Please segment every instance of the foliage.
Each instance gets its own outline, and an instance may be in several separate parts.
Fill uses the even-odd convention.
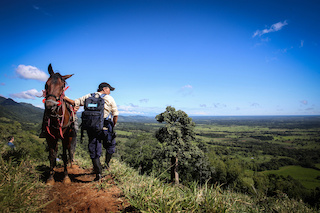
[[[237,193],[231,190],[223,190],[220,185],[210,185],[206,183],[202,185],[197,184],[197,182],[191,182],[188,186],[167,184],[157,178],[151,176],[141,175],[136,171],[122,163],[120,163],[116,160],[112,160],[110,174],[117,180],[119,187],[121,187],[132,206],[142,212],[228,212],[316,212],[316,210],[306,207],[304,203],[289,198],[284,194],[278,194],[278,196],[269,198],[265,196],[252,197],[241,193]]]
[[[43,197],[44,192],[43,189],[43,185],[39,181],[39,175],[36,171],[32,165],[30,161],[27,161],[22,158],[16,158],[20,155],[20,151],[14,151],[14,150],[7,153],[3,153],[7,156],[12,153],[14,157],[5,160],[0,155],[0,212],[37,212],[40,208]]]
[[[185,158],[190,159],[191,157],[192,145],[191,141],[195,138],[194,128],[195,124],[192,120],[186,113],[180,110],[176,111],[174,107],[168,106],[166,109],[166,111],[156,116],[156,120],[160,123],[165,123],[165,126],[160,128],[156,133],[156,137],[163,146],[166,157],[171,159],[171,181],[174,182],[179,183],[179,179],[177,171],[178,167],[178,159],[181,159],[182,155]]]
[[[40,139],[36,134],[36,130],[34,129],[29,130],[25,130],[21,127],[24,126],[19,122],[4,118],[0,118],[0,136],[1,134],[0,140],[1,142],[0,147],[2,151],[7,150],[7,139],[10,135],[15,137],[14,143],[18,151],[29,158],[33,159],[37,159],[39,161],[43,161],[47,160],[48,152],[47,154],[45,139]],[[17,154],[19,152],[14,152]]]
[[[208,125],[196,124],[195,129],[196,135],[191,147],[196,146],[200,149],[202,154],[196,155],[197,151],[193,150],[190,158],[185,158],[182,154],[179,160],[179,173],[180,179],[185,186],[191,182],[196,181],[203,185],[206,179],[210,185],[218,183],[222,189],[232,189],[238,192],[254,195],[258,195],[262,198],[269,196],[270,199],[279,195],[276,193],[272,194],[268,189],[269,185],[269,180],[268,176],[258,172],[263,166],[270,165],[270,168],[279,168],[285,165],[300,164],[308,159],[315,164],[319,161],[317,145],[314,149],[297,148],[291,146],[301,144],[301,140],[308,141],[306,143],[314,144],[320,137],[314,126],[306,125],[313,129],[293,129],[302,123],[306,124],[308,120],[286,118],[283,121],[279,120],[280,124],[284,129],[286,123],[292,130],[272,128],[272,122],[276,126],[280,126],[276,121],[281,118],[273,118],[265,121],[255,120],[252,117],[242,121],[244,126],[238,125],[234,125],[233,120],[224,120],[224,125]],[[164,124],[137,124],[136,129],[134,123],[123,123],[117,127],[121,133],[117,139],[117,157],[140,171],[140,174],[152,174],[162,180],[166,180],[170,178],[170,159],[168,159],[166,151],[162,152],[161,150],[166,150],[166,143],[162,143],[155,141],[152,132],[156,132],[159,128],[167,126]],[[313,197],[317,193],[301,188],[301,194],[294,190],[289,193],[289,198],[297,198],[302,199],[312,205],[315,205],[317,198]],[[144,170],[133,161],[139,156],[139,163],[152,165],[152,172]],[[297,180],[285,177],[283,184],[289,186],[293,186]],[[285,189],[276,184],[274,189],[279,192]],[[288,143],[288,137],[292,137],[290,143]],[[261,126],[253,126],[258,123]],[[140,151],[143,155],[137,155]],[[279,135],[286,138],[279,138]],[[153,153],[149,156],[147,153]],[[267,124],[268,128],[263,125]]]
[[[142,174],[148,174],[152,173],[153,170],[157,170],[158,166],[159,167],[158,163],[155,159],[159,158],[161,154],[160,149],[161,151],[161,146],[155,139],[155,138],[150,135],[146,134],[139,134],[139,135],[131,137],[129,141],[122,147],[123,155],[120,157],[124,160],[131,166],[136,169]]]
[[[195,123],[191,120],[186,113],[180,110],[176,111],[174,107],[168,106],[166,109],[166,111],[156,116],[156,120],[161,123],[165,123],[165,126],[160,128],[156,133],[156,138],[162,143],[163,143],[167,152],[167,157],[171,158],[172,157],[176,157],[180,154],[185,156],[188,158],[190,154],[189,148],[191,145],[191,141],[194,140],[195,135],[194,131]]]
[[[294,179],[290,176],[285,177],[280,175],[270,174],[268,176],[268,181],[267,186],[268,184],[267,191],[267,195],[270,196],[274,196],[278,194],[279,192],[287,194],[289,197],[298,199],[300,198],[305,199],[306,195],[306,190],[299,181],[298,181]]]

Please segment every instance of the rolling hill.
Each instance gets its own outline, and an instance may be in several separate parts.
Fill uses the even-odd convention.
[[[43,109],[36,107],[35,108],[32,104],[24,103],[18,103],[13,100],[9,98],[7,99],[3,97],[0,97],[0,117],[4,117],[12,120],[16,120],[22,123],[38,123],[42,122],[43,111],[45,111]]]

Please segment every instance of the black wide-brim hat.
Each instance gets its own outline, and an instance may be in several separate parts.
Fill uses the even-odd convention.
[[[104,82],[100,84],[98,90],[100,91],[105,87],[109,87],[111,91],[114,91],[116,89],[109,84],[105,82]]]

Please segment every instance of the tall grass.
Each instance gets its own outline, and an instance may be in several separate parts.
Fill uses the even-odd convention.
[[[207,185],[209,184],[200,185],[194,182],[190,186],[172,185],[164,182],[155,177],[145,176],[139,175],[137,171],[116,160],[112,160],[110,173],[112,174],[117,181],[119,186],[123,190],[131,205],[142,212],[155,212],[160,213],[183,212],[315,212],[317,211],[307,207],[304,203],[288,198],[285,194],[281,194],[277,197],[272,198],[262,197],[258,195],[254,197],[240,193],[233,192],[232,190],[222,190],[219,185]]]
[[[39,182],[39,175],[33,167],[30,162],[25,160],[21,159],[17,161],[13,158],[9,159],[8,161],[4,160],[1,155],[0,160],[0,212],[36,212],[40,209],[41,203],[45,194],[43,190],[44,185]]]

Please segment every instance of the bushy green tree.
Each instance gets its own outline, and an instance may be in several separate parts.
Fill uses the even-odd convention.
[[[144,134],[135,135],[130,138],[123,146],[119,147],[121,152],[121,158],[132,167],[139,170],[140,174],[149,174],[158,167],[158,164],[153,160],[158,158],[161,153],[161,150],[159,142],[152,135],[144,133]]]
[[[156,137],[164,146],[166,157],[170,158],[171,164],[171,181],[177,184],[179,183],[178,165],[178,161],[182,156],[188,159],[192,157],[192,151],[191,147],[193,147],[191,142],[195,139],[195,134],[194,130],[195,124],[188,116],[184,111],[180,110],[176,111],[174,107],[168,106],[166,109],[166,111],[156,116],[156,120],[161,123],[165,123],[165,126],[160,128],[156,133]]]
[[[268,182],[268,196],[276,196],[279,191],[282,192],[286,193],[290,198],[301,199],[305,199],[307,192],[307,190],[301,183],[290,176],[285,177],[281,175],[271,174],[269,174],[268,177],[269,181]]]

